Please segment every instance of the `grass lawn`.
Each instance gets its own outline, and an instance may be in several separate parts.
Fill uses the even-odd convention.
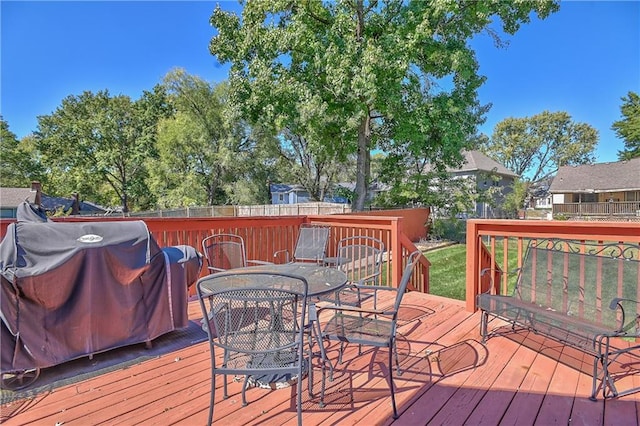
[[[461,300],[465,300],[466,274],[466,245],[462,244],[455,245],[446,247],[425,252],[425,255],[431,263],[429,280],[430,284],[430,293],[440,296]]]
[[[437,249],[426,251],[424,253],[431,263],[430,272],[430,293],[441,296],[465,301],[466,281],[466,244],[456,244]],[[515,285],[517,268],[517,240],[514,238],[509,240],[508,251],[508,267],[509,273],[507,294],[511,293]],[[496,260],[501,266],[503,257],[503,242],[499,238],[496,244]],[[626,255],[636,259],[640,254],[637,249],[627,249]],[[630,272],[623,274],[628,280],[632,280],[631,286],[634,286],[636,275]],[[596,276],[598,271],[587,269],[587,276]],[[525,252],[529,240],[524,240],[523,244]],[[605,256],[610,252],[603,249],[601,255]],[[617,274],[608,280],[617,281]]]
[[[441,296],[461,300],[465,300],[466,284],[466,244],[457,244],[424,252],[424,253],[431,263],[430,272],[430,293]],[[509,270],[512,271],[517,267],[517,243],[515,239],[509,242]],[[496,258],[501,264],[503,255],[503,248],[501,240],[496,246]],[[515,275],[509,277],[509,288],[512,289],[515,284]]]

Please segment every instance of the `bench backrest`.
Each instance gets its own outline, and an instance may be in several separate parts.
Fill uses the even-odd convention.
[[[513,295],[523,300],[560,313],[588,320],[594,323],[614,328],[620,325],[621,317],[619,311],[610,309],[611,300],[617,297],[639,300],[640,286],[640,275],[639,246],[630,244],[603,244],[555,239],[531,240],[527,249]],[[638,314],[638,307],[636,303],[628,305],[631,310],[626,312],[627,319]]]

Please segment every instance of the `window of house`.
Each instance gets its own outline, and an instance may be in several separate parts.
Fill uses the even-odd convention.
[[[12,208],[1,208],[0,211],[0,218],[14,218],[16,217],[15,212],[16,214],[16,209]]]

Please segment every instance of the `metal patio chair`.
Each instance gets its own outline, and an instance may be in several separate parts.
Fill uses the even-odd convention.
[[[287,249],[277,251],[273,254],[274,259],[279,259],[284,253],[285,259],[285,263],[294,262],[313,262],[322,264],[326,255],[326,250],[330,233],[330,227],[326,225],[316,224],[301,224],[300,226],[297,241],[292,255]]]
[[[395,354],[395,362],[398,376],[402,374],[399,363],[396,342],[397,316],[404,293],[422,254],[420,251],[414,251],[407,259],[400,284],[397,289],[385,286],[364,286],[370,289],[375,287],[376,295],[378,291],[396,291],[395,305],[386,309],[366,309],[362,307],[341,305],[321,306],[318,310],[318,320],[323,326],[321,334],[323,340],[351,343],[367,346],[383,348],[388,348],[389,352],[388,362],[389,384],[394,415],[394,419],[398,417],[395,399],[395,393],[393,377],[393,360]],[[324,397],[326,373],[325,365],[332,365],[324,358],[322,374],[321,406],[324,406]],[[327,313],[333,313],[331,317],[327,319],[322,316]]]
[[[298,425],[302,425],[302,381],[304,366],[312,367],[307,358],[310,352],[304,350],[308,284],[304,278],[285,274],[245,272],[225,272],[201,278],[197,284],[197,292],[205,322],[211,356],[211,389],[208,424],[212,424],[215,400],[216,376],[223,375],[223,397],[228,399],[227,375],[245,375],[242,391],[243,406],[247,406],[246,391],[250,379],[259,383],[261,379],[269,381],[273,377],[288,374],[292,378],[297,378],[297,407]],[[310,396],[312,383],[308,381]]]
[[[338,243],[334,261],[336,267],[347,274],[349,284],[335,294],[335,303],[353,306],[361,306],[363,301],[375,296],[375,286],[379,284],[379,280],[382,270],[383,257],[385,249],[384,243],[375,237],[363,236],[354,236],[341,239]],[[373,286],[369,292],[365,286]]]
[[[333,294],[319,298],[320,300],[338,305],[343,305],[360,307],[364,301],[374,298],[374,309],[377,309],[377,301],[375,297],[376,286],[379,282],[379,278],[381,274],[384,249],[384,243],[375,237],[363,236],[354,236],[341,239],[338,243],[335,257],[328,262],[344,272],[348,278],[348,285]],[[340,343],[339,362],[341,362],[344,342]],[[358,351],[361,355],[361,345]]]
[[[207,263],[207,267],[210,273],[214,273],[247,266],[246,254],[244,241],[242,237],[238,235],[226,233],[221,233],[209,236],[202,241],[203,252]]]

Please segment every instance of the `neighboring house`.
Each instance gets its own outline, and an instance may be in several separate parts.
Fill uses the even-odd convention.
[[[69,212],[69,214],[78,215],[104,214],[106,210],[98,205],[88,202],[80,201],[77,194],[70,198],[48,196],[42,192],[40,182],[32,182],[31,188],[4,188],[0,187],[0,218],[16,218],[17,207],[24,201],[41,206],[43,210],[50,215],[60,211]]]
[[[532,184],[529,189],[529,197],[528,208],[539,209],[552,209],[552,195],[549,190],[553,178],[548,178],[536,183]]]
[[[446,171],[456,179],[469,179],[480,193],[493,187],[496,188],[494,200],[490,203],[486,202],[474,202],[473,211],[467,214],[474,217],[503,217],[504,215],[500,206],[505,195],[512,190],[513,184],[518,175],[507,169],[507,168],[478,151],[463,152],[464,160],[463,165],[459,168],[451,168]],[[311,201],[308,193],[301,185],[293,184],[271,184],[270,187],[272,204],[288,204],[305,203]],[[372,182],[366,200],[372,200],[379,194],[388,190],[389,186],[378,182]],[[324,202],[345,203],[351,202],[343,196],[330,193],[325,196]],[[337,183],[335,187],[344,189],[350,192],[354,191],[355,183]],[[341,191],[335,190],[336,194],[340,194]],[[427,166],[425,172],[430,171]]]
[[[461,167],[457,168],[448,168],[447,172],[457,179],[468,179],[474,184],[478,192],[484,192],[495,186],[496,191],[492,202],[474,202],[473,211],[468,213],[472,216],[484,218],[497,218],[504,217],[504,212],[500,207],[505,195],[512,191],[513,185],[518,175],[499,163],[479,151],[472,150],[463,152],[464,161]]]
[[[270,184],[271,204],[294,204],[310,202],[311,200],[308,191],[298,184]]]
[[[550,187],[550,191],[553,197],[553,214],[569,216],[640,216],[640,158],[636,158],[624,161],[574,166],[564,166],[560,167]]]
[[[42,207],[47,212],[54,213],[59,211],[68,212],[72,215],[101,215],[107,213],[106,209],[93,203],[79,200],[78,194],[74,194],[72,198],[58,197],[53,197],[42,193]]]
[[[31,188],[18,188],[0,187],[0,218],[15,218],[18,206],[23,202],[26,201],[33,204],[41,204],[41,186],[39,182],[33,182]]]
[[[295,204],[312,202],[308,192],[302,185],[296,184],[270,184],[271,204]],[[337,195],[341,192],[336,189],[335,193],[330,193],[326,194],[323,201],[334,203],[349,204],[350,200],[341,195]],[[387,187],[377,182],[370,184],[367,200],[371,200],[381,192],[387,190]],[[355,188],[355,183],[337,183],[334,187],[346,189],[346,191],[353,192]]]

